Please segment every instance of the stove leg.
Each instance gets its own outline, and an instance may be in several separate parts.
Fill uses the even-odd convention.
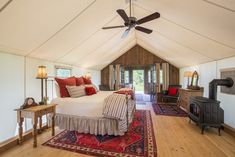
[[[220,127],[223,131],[224,129],[224,127],[223,125]]]
[[[205,126],[202,126],[201,133],[201,134],[205,134],[204,133]]]
[[[218,131],[219,136],[221,136],[221,126],[220,128],[219,126]]]

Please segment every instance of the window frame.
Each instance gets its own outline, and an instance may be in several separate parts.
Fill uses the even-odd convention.
[[[160,69],[159,76],[159,84],[162,85],[164,80],[163,71],[164,70]]]
[[[65,66],[55,65],[55,77],[64,78],[72,77],[72,72],[73,68],[68,66]],[[70,76],[63,77],[56,75],[58,74],[57,71],[58,70],[60,69],[63,70],[69,70],[70,72]]]
[[[130,84],[130,71],[129,70],[125,70],[124,73],[124,80],[125,84]],[[126,76],[127,72],[128,74],[128,82],[126,82],[127,77]]]

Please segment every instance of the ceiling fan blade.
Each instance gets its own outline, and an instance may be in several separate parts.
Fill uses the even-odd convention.
[[[127,29],[126,29],[121,38],[123,39],[126,38],[130,31],[130,28],[129,28]]]
[[[154,31],[140,26],[136,26],[135,29],[142,32],[149,34],[153,32]]]
[[[129,18],[126,13],[123,9],[118,9],[117,12],[122,18],[123,19],[125,23],[129,23]]]
[[[138,25],[144,23],[148,22],[155,19],[160,17],[160,14],[157,12],[156,12],[152,14],[141,19],[140,19],[136,22]]]
[[[123,25],[119,26],[114,26],[106,27],[102,27],[102,29],[107,29],[120,28],[127,27]]]

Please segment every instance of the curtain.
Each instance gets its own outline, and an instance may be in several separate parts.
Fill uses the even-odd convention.
[[[162,67],[163,79],[163,87],[162,85],[163,90],[168,90],[169,82],[169,63],[162,63]]]
[[[115,85],[115,90],[118,90],[120,87],[121,80],[120,79],[121,73],[120,69],[121,71],[120,66],[120,64],[117,64],[115,67],[115,71],[116,75],[115,73],[116,78]]]
[[[109,86],[110,90],[114,90],[114,84],[115,78],[114,73],[114,69],[113,65],[109,65]]]
[[[160,93],[161,92],[160,83],[160,73],[161,67],[160,63],[156,63],[156,86],[157,90],[156,88],[157,93]]]
[[[125,69],[122,65],[120,68],[120,80],[121,78],[120,82],[122,88],[123,87],[125,86]]]

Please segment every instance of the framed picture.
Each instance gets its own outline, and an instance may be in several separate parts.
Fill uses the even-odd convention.
[[[39,105],[35,102],[34,98],[30,97],[29,97],[25,99],[24,104],[19,108],[24,109],[31,107],[33,107]]]
[[[235,80],[235,68],[228,68],[226,69],[221,69],[220,71],[221,75],[221,79],[224,79],[229,78],[233,79],[234,82]],[[221,86],[221,93],[230,94],[235,95],[235,84],[231,87]]]

